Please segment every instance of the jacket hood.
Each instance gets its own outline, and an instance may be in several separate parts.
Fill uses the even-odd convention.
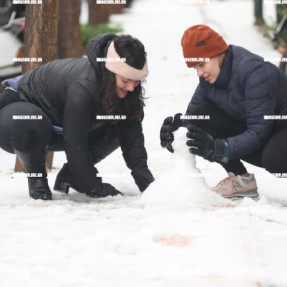
[[[87,45],[87,56],[93,67],[94,68],[97,75],[102,75],[105,69],[105,62],[97,61],[97,58],[105,58],[107,53],[108,48],[110,44],[116,36],[116,35],[108,33],[103,33],[98,35],[90,41]]]

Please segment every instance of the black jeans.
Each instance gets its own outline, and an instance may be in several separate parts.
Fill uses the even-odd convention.
[[[263,147],[249,154],[243,156],[237,159],[231,160],[226,164],[221,164],[227,172],[232,172],[236,175],[243,174],[247,172],[241,160],[245,161],[251,164],[265,169],[271,173],[287,173],[287,128],[282,128],[279,130],[272,132],[268,141]],[[196,125],[212,135],[215,138],[228,138],[243,133],[247,128],[246,122],[240,122],[235,120],[211,103],[206,103],[199,106],[193,114],[196,115],[209,115],[211,120],[191,120],[192,124]]]
[[[32,172],[36,173],[43,172],[45,157],[47,151],[64,151],[63,136],[54,132],[52,122],[42,110],[34,104],[26,102],[20,100],[17,93],[11,90],[6,90],[0,94],[0,148],[10,153],[21,155],[25,158],[25,164],[22,162],[26,172]],[[109,124],[106,124],[89,133],[88,138],[88,145],[94,163],[99,162],[119,147],[119,143],[115,127]]]

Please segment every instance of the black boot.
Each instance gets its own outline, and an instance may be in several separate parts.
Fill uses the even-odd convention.
[[[46,154],[45,150],[35,150],[32,152],[21,152],[14,149],[15,153],[18,157],[22,164],[27,175],[28,179],[29,194],[33,199],[52,200],[52,194],[48,184],[46,168],[45,169]]]
[[[55,190],[66,193],[67,194],[69,193],[69,189],[70,187],[81,193],[85,193],[76,179],[71,170],[68,163],[65,163],[62,168],[59,172],[56,178],[56,180],[54,186],[54,190]]]
[[[52,194],[48,184],[47,178],[28,178],[29,193],[30,197],[31,197],[34,199],[51,200],[52,198]]]

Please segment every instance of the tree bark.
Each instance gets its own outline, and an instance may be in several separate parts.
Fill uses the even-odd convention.
[[[89,23],[91,23],[95,25],[100,23],[104,23],[108,21],[109,21],[109,16],[112,14],[118,14],[122,13],[124,7],[128,7],[130,5],[131,1],[132,0],[126,1],[126,4],[96,4],[97,0],[88,0],[89,14]]]
[[[41,4],[27,5],[25,14],[26,18],[25,23],[24,46],[24,57],[33,58],[42,58],[42,62],[34,62],[32,61],[23,63],[23,74],[27,71],[35,68],[41,65],[49,62],[58,58],[57,47],[58,25],[58,20],[59,0],[46,0]]]
[[[82,41],[80,29],[80,25],[79,20],[81,8],[81,0],[60,0],[59,7],[59,32],[58,36],[59,54],[59,58],[68,58],[81,57],[84,51]]]
[[[96,0],[88,0],[88,22],[95,25],[96,21]]]
[[[97,0],[88,0],[89,14],[89,23],[94,24],[94,25],[107,22],[109,20],[109,16],[111,13],[111,6],[114,6],[111,4],[96,4]]]
[[[25,17],[24,52],[24,58],[30,58],[33,60],[29,62],[23,62],[22,71],[24,73],[41,65],[49,62],[58,58],[57,47],[58,25],[59,0],[46,0],[41,4],[34,4],[26,5]],[[52,168],[53,153],[48,153],[46,164],[48,170]],[[14,172],[20,172],[24,171],[17,157]]]

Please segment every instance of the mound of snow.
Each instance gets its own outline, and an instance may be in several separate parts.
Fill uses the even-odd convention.
[[[142,200],[147,203],[157,203],[166,204],[170,203],[174,205],[206,205],[204,204],[218,205],[225,204],[230,201],[223,198],[208,188],[200,171],[196,166],[195,156],[190,153],[186,144],[186,128],[180,128],[175,134],[175,139],[173,143],[174,152],[171,156],[171,163],[164,174],[163,174],[153,182],[143,194]]]

